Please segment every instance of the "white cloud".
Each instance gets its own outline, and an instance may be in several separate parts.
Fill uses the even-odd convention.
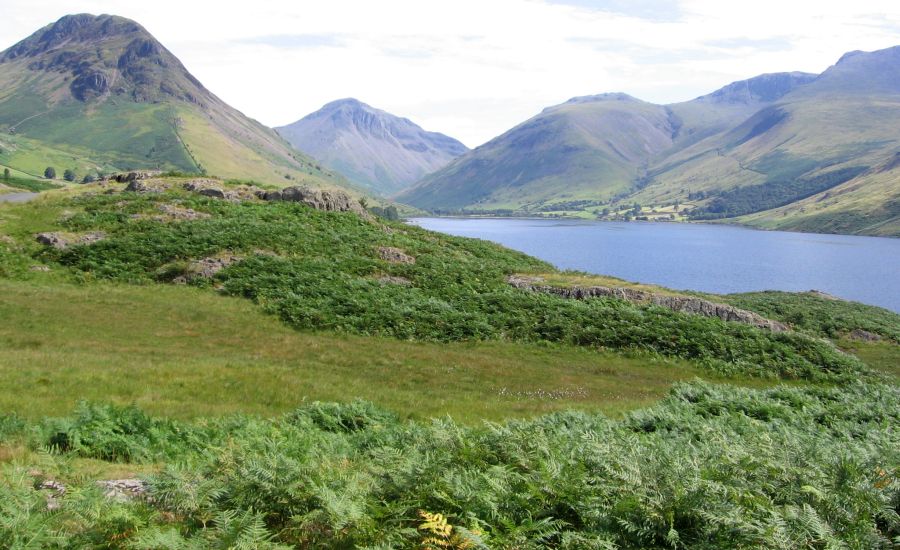
[[[718,0],[642,1],[538,0],[364,0],[227,2],[158,0],[149,4],[108,0],[84,0],[76,5],[60,0],[4,0],[4,24],[0,30],[0,47],[8,46],[58,17],[70,12],[113,13],[136,19],[173,51],[209,89],[247,114],[269,125],[287,124],[336,98],[351,96],[460,139],[472,146],[482,143],[550,105],[573,96],[620,90],[650,101],[671,102],[689,99],[731,82],[765,72],[796,70],[820,72],[847,50],[870,50],[900,44],[900,8],[895,1],[859,0],[852,2],[757,0],[749,4]]]

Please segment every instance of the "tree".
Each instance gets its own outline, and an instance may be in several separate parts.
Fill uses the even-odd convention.
[[[82,183],[86,183],[85,184],[94,182],[95,181],[95,177],[93,175],[89,174],[87,176],[86,174],[82,180]]]
[[[5,181],[9,181],[11,176],[9,168],[4,168],[3,175],[3,177]]]
[[[55,168],[51,167],[47,167],[44,172],[44,178],[47,179],[55,179],[56,177],[56,172]]]
[[[65,180],[70,182],[74,182],[76,178],[76,174],[74,170],[70,169],[66,169],[63,176]]]
[[[395,221],[400,219],[399,213],[395,205],[390,205],[384,209],[384,217],[389,220],[395,220]]]

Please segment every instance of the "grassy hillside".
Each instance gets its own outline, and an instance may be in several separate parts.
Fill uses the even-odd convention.
[[[769,291],[728,295],[723,298],[733,305],[759,313],[769,318],[781,321],[790,325],[796,330],[801,330],[814,335],[835,339],[846,336],[856,330],[863,330],[895,343],[900,343],[900,316],[883,308],[821,296],[814,293],[793,293]]]
[[[659,307],[633,305],[613,299],[575,301],[517,290],[506,283],[508,274],[550,270],[544,263],[486,242],[442,236],[409,225],[367,221],[353,214],[320,212],[295,203],[227,202],[175,191],[164,194],[83,195],[66,200],[32,203],[12,209],[11,235],[27,242],[35,232],[55,229],[74,234],[102,230],[108,237],[91,245],[58,250],[31,244],[28,249],[43,261],[68,267],[85,280],[99,279],[135,283],[164,282],[191,276],[190,262],[209,257],[235,256],[242,259],[219,272],[213,284],[227,294],[246,297],[297,328],[430,341],[471,341],[498,340],[637,350],[696,361],[715,372],[818,379],[854,377],[863,366],[821,341],[793,333],[774,334],[746,325],[675,313]],[[211,214],[209,218],[175,222],[155,220],[162,203]],[[22,273],[28,260],[9,258],[6,272]],[[401,261],[387,261],[381,257],[383,249],[401,251]]]
[[[116,186],[87,185],[49,192],[29,204],[0,205],[0,538],[0,546],[14,548],[657,548],[673,547],[742,548],[838,545],[887,549],[900,533],[893,508],[899,500],[900,398],[894,379],[900,346],[890,341],[900,326],[900,316],[875,308],[797,295],[742,295],[724,298],[795,324],[797,332],[779,333],[607,298],[576,301],[513,289],[504,280],[511,273],[541,273],[554,282],[577,284],[587,276],[555,272],[545,263],[486,242],[445,236],[402,224],[313,209],[299,203],[226,202],[183,191],[175,177],[166,193],[106,193]],[[138,476],[148,497],[107,497],[96,481]],[[64,239],[103,230],[105,239],[59,250],[33,240],[41,231],[58,231]],[[204,258],[236,259],[211,278],[196,277],[192,261]],[[858,327],[887,337],[881,342],[847,341],[845,333]],[[861,358],[844,353],[821,336],[833,337]]]
[[[239,179],[254,179],[273,184],[299,182],[313,186],[342,186],[348,183],[296,150],[271,130],[231,108],[203,87],[174,56],[137,23],[117,16],[75,15],[62,18],[0,54],[0,127],[9,137],[0,138],[0,162],[33,174],[42,174],[45,166],[54,166],[59,174],[70,168],[81,176],[98,171],[153,169],[204,172]]]
[[[628,190],[632,182],[641,176],[641,165],[653,154],[671,146],[674,130],[670,114],[663,107],[643,102],[621,93],[574,99],[551,108],[455,161],[429,177],[397,198],[421,208],[443,210],[489,210],[506,209],[537,211],[554,203],[583,200],[607,200]]]

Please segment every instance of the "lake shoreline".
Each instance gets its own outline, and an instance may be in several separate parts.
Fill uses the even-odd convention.
[[[681,290],[719,294],[730,294],[771,290],[790,292],[822,291],[842,298],[900,312],[900,241],[896,238],[767,230],[733,224],[682,222],[677,223],[606,221],[585,219],[443,216],[409,218],[406,223],[453,235],[485,239],[542,259],[561,269],[606,275]]]
[[[849,233],[830,233],[814,232],[786,229],[776,229],[754,226],[749,224],[737,222],[729,222],[717,220],[608,220],[575,216],[561,216],[557,217],[539,216],[524,216],[514,215],[506,216],[494,214],[488,215],[435,215],[431,214],[426,216],[411,216],[403,219],[406,221],[421,218],[448,219],[469,219],[524,220],[537,220],[554,221],[558,220],[579,221],[594,223],[618,223],[651,224],[703,225],[737,227],[764,232],[778,232],[817,235],[834,235],[879,238],[898,240],[900,236],[855,234]]]

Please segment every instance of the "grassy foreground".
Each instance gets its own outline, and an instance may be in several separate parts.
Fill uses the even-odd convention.
[[[400,422],[389,412],[361,402],[345,405],[312,403],[270,421],[240,415],[194,424],[152,418],[137,409],[84,405],[68,417],[28,425],[11,416],[0,417],[0,440],[24,441],[31,446],[51,446],[58,454],[45,457],[38,471],[19,462],[0,469],[0,545],[16,548],[127,548],[136,549],[243,548],[595,549],[636,548],[891,548],[899,538],[900,394],[897,386],[857,383],[830,389],[781,387],[763,391],[697,383],[680,385],[659,405],[614,421],[600,415],[568,412],[500,425],[464,427],[450,421]],[[159,472],[146,476],[153,501],[105,499],[92,480],[70,475],[73,457],[137,463],[169,463]],[[68,489],[48,514],[47,493],[33,488],[45,479],[64,480]]]
[[[376,402],[405,416],[422,418],[449,415],[460,421],[527,416],[568,408],[581,408],[616,413],[648,404],[665,395],[672,383],[708,373],[685,362],[638,356],[633,358],[563,346],[520,345],[498,342],[440,344],[405,342],[387,338],[297,332],[243,300],[219,296],[202,289],[166,286],[81,285],[0,281],[0,410],[31,418],[68,413],[80,399],[138,405],[152,413],[181,419],[241,412],[271,416],[294,409],[307,400],[349,401],[358,398]]]

